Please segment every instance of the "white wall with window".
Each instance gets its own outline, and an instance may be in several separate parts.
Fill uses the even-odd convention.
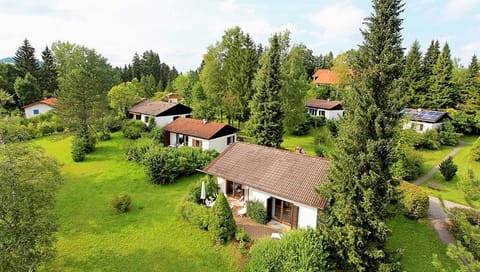
[[[343,115],[344,110],[329,110],[313,108],[308,108],[308,113],[313,117],[324,117],[328,120],[336,120],[340,119]]]
[[[204,150],[215,150],[220,153],[224,151],[228,145],[230,141],[236,141],[236,133],[212,139],[204,139],[192,136],[179,134],[171,132],[170,135],[170,145],[180,147],[178,146],[200,147]]]
[[[413,129],[418,132],[420,133],[424,133],[429,130],[434,129],[438,129],[442,127],[443,123],[431,123],[416,121],[408,121],[404,123],[403,128],[406,129]]]
[[[30,118],[43,114],[49,111],[54,109],[54,108],[48,105],[39,103],[31,106],[25,107],[25,115],[27,119]]]

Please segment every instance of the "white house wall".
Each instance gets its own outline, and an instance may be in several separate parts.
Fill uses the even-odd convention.
[[[226,196],[227,195],[226,192],[226,180],[224,178],[218,177],[217,177],[218,187],[218,191],[222,193]]]
[[[257,201],[263,203],[264,206],[267,207],[267,199],[271,197],[271,195],[267,193],[261,191],[254,188],[249,187],[249,194],[247,199],[250,201]]]
[[[325,118],[328,120],[336,120],[340,119],[343,115],[343,110],[325,110]]]
[[[54,108],[48,105],[44,104],[37,104],[25,108],[25,115],[27,119],[43,114],[49,111],[54,109]],[[34,109],[35,110],[38,110],[39,112],[37,115],[33,114]]]
[[[317,208],[301,204],[296,204],[299,208],[298,221],[298,227],[301,228],[305,228],[309,227],[312,228],[316,228],[317,224],[317,220],[318,212]]]
[[[235,141],[237,138],[236,133],[235,133],[233,134],[232,134],[224,136],[209,140],[209,145],[208,149],[213,150],[215,150],[220,153],[224,151],[227,147],[227,138],[231,136],[235,136]]]
[[[224,151],[226,149],[227,145],[227,137],[234,135],[236,139],[236,134],[229,134],[231,135],[224,136],[217,138],[208,140],[196,137],[190,136],[188,136],[188,143],[185,144],[188,146],[193,148],[193,144],[194,140],[198,140],[202,142],[202,150],[215,150],[220,153]],[[177,144],[176,133],[171,132],[170,135],[170,145],[174,146]]]
[[[443,123],[431,123],[415,121],[408,121],[404,123],[403,128],[406,129],[415,128],[416,131],[420,133],[424,133],[429,130],[434,129],[438,129],[442,127]],[[421,125],[419,124],[423,125],[423,126],[422,130],[414,127],[417,125]]]

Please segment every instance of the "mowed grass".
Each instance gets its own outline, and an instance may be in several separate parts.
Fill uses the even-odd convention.
[[[423,163],[421,168],[421,172],[419,176],[420,177],[424,175],[430,171],[433,167],[441,162],[448,154],[454,147],[452,146],[441,146],[440,149],[436,150],[430,150],[422,149],[418,150],[422,157],[423,161]]]
[[[476,137],[463,137],[462,139],[467,143],[453,158],[454,163],[458,166],[457,174],[451,181],[445,181],[445,180],[439,171],[428,181],[441,185],[441,190],[430,189],[427,184],[423,184],[421,187],[430,194],[434,195],[441,198],[462,204],[476,207],[480,207],[480,201],[468,201],[465,199],[465,195],[459,185],[460,181],[467,178],[468,170],[471,169],[476,176],[480,179],[480,163],[473,160],[470,153],[472,148],[472,144],[476,139]]]
[[[445,267],[446,271],[455,271],[457,267],[447,256],[446,253],[447,246],[440,240],[427,221],[420,221],[412,220],[400,215],[389,220],[387,223],[392,232],[392,236],[388,239],[387,248],[392,249],[402,249],[403,252],[401,260],[402,271],[411,271],[420,272],[435,271],[432,262],[433,254],[437,254],[442,263]]]
[[[333,151],[335,147],[333,142],[329,135],[331,134],[326,126],[322,126],[322,127],[314,129],[310,129],[308,133],[304,135],[299,136],[295,135],[285,134],[283,137],[283,141],[281,147],[287,150],[294,151],[297,146],[303,148],[307,155],[316,156],[315,149],[315,135],[322,135],[326,138],[326,142],[324,146],[323,146],[327,152]]]
[[[96,151],[88,155],[86,162],[74,163],[70,157],[70,138],[59,139],[49,138],[40,139],[35,142],[43,147],[47,153],[58,159],[62,165],[62,171],[65,181],[58,195],[56,209],[59,216],[59,229],[56,246],[58,254],[48,270],[56,271],[238,271],[241,256],[233,245],[227,246],[213,246],[208,232],[200,230],[179,218],[177,207],[186,194],[188,186],[200,176],[196,175],[181,179],[174,184],[162,186],[150,184],[147,180],[142,167],[134,163],[125,161],[122,148],[128,142],[119,134],[113,134],[113,140],[98,143]],[[129,194],[132,198],[132,210],[125,214],[117,214],[110,206],[111,199],[117,194]]]

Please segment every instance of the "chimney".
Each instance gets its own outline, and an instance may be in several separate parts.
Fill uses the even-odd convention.
[[[207,122],[207,119],[202,119],[202,124],[205,124],[203,125],[207,124],[208,120]]]

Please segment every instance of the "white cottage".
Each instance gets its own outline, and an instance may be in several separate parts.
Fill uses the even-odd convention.
[[[424,133],[431,129],[438,129],[442,127],[444,121],[450,118],[446,112],[435,111],[431,110],[419,109],[413,109],[407,108],[401,111],[404,116],[406,120],[405,121],[403,127],[405,129],[413,129],[420,133]]]
[[[55,109],[56,98],[47,98],[40,101],[35,102],[31,104],[24,106],[25,115],[27,119],[43,114],[54,109]]]
[[[328,120],[336,120],[340,119],[343,115],[343,108],[340,101],[332,100],[315,99],[307,101],[305,105],[309,113],[313,117],[323,117]]]
[[[314,189],[327,180],[327,173],[330,163],[328,159],[318,157],[314,157],[283,150],[241,142],[236,142],[230,146],[205,168],[203,172],[217,177],[219,190],[227,196],[238,198],[243,196],[245,200],[260,201],[266,207],[268,219],[277,221],[292,227],[305,228],[309,227],[313,228],[317,227],[318,214],[326,208],[327,200],[319,196]]]
[[[227,146],[233,143],[237,140],[237,133],[238,129],[226,124],[214,122],[208,122],[205,120],[201,120],[189,118],[178,118],[164,127],[164,142],[165,146],[181,146],[183,145],[193,147],[200,147],[204,150],[216,150],[217,152],[221,152],[225,150]]]
[[[129,118],[133,119],[140,120],[148,125],[150,119],[154,117],[156,126],[162,127],[176,119],[180,117],[190,117],[192,109],[188,107],[181,104],[172,103],[160,101],[145,100],[138,103],[132,107],[128,110]]]

